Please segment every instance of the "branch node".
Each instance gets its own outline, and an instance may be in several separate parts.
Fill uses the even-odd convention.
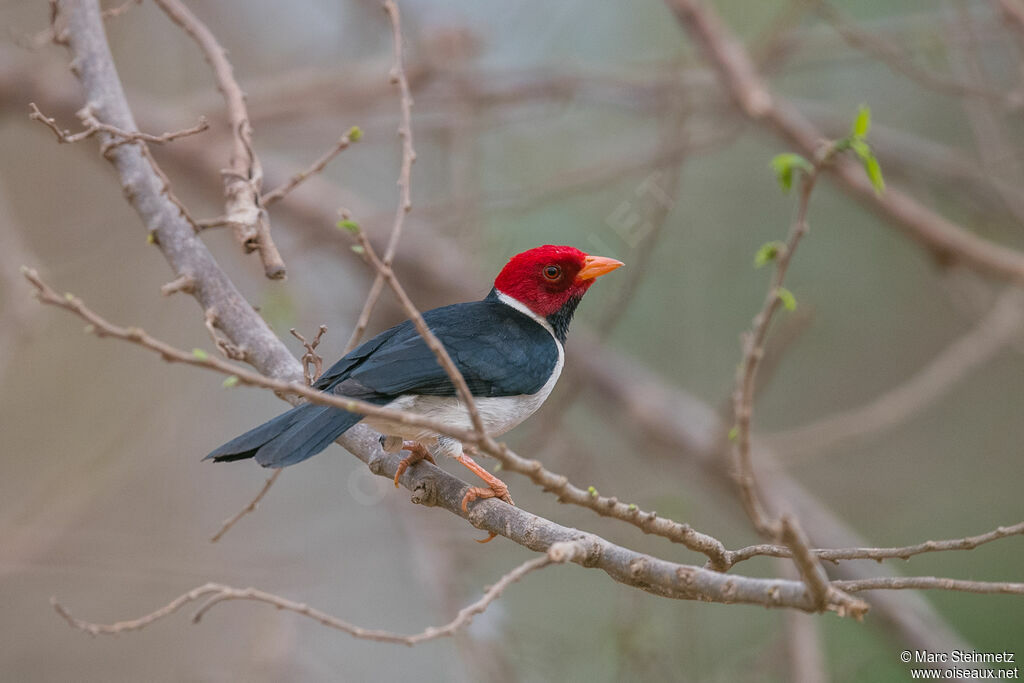
[[[183,273],[174,280],[163,285],[160,290],[163,296],[169,296],[173,294],[181,292],[190,294],[194,292],[196,283],[195,279],[187,273]]]

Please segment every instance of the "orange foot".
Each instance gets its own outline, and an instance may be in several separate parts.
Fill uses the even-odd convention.
[[[408,450],[410,454],[401,460],[398,466],[394,479],[395,488],[399,488],[399,480],[402,474],[411,466],[422,460],[426,460],[432,464],[436,464],[433,458],[423,445],[414,441],[403,441],[402,450]]]
[[[463,454],[456,459],[488,484],[488,488],[480,487],[469,487],[462,500],[461,505],[463,512],[468,512],[468,504],[478,499],[483,499],[495,497],[509,504],[515,506],[510,494],[507,485],[475,462],[470,456]],[[488,538],[477,541],[481,543],[486,543],[492,540],[498,535],[490,531]]]

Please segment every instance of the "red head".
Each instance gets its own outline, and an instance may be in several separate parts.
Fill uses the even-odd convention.
[[[571,246],[560,246],[546,245],[528,250],[513,257],[502,270],[495,281],[494,286],[498,291],[523,303],[538,315],[546,318],[560,312],[570,301],[573,308],[597,277],[607,273],[623,265],[619,260],[589,255]]]

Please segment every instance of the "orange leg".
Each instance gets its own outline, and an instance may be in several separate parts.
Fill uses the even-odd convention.
[[[464,496],[461,505],[463,512],[467,512],[468,504],[475,500],[496,497],[511,505],[515,505],[509,494],[507,485],[475,462],[470,456],[464,454],[457,457],[457,460],[488,484],[488,488],[480,487],[470,487]],[[489,537],[478,542],[485,543],[494,539],[497,534],[490,532]]]
[[[426,460],[432,464],[436,464],[433,458],[424,446],[418,442],[410,441],[403,442],[402,450],[408,450],[410,454],[401,460],[398,466],[394,479],[395,488],[399,488],[399,479],[406,469],[422,460]]]

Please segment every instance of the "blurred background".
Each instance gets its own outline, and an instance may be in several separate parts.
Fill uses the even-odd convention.
[[[530,552],[503,539],[478,547],[479,533],[451,514],[418,506],[337,446],[283,475],[257,510],[215,545],[208,538],[255,494],[268,474],[249,462],[225,467],[199,462],[209,450],[284,408],[272,394],[252,389],[223,390],[218,375],[168,365],[139,348],[82,334],[79,321],[33,302],[17,267],[34,265],[55,288],[74,292],[115,323],[139,326],[181,348],[213,348],[192,298],[159,294],[171,275],[93,141],[67,146],[27,116],[30,100],[73,131],[82,98],[61,47],[30,45],[49,20],[45,2],[0,2],[0,316],[0,671],[4,680],[151,681],[393,680],[414,674],[421,681],[794,680],[793,641],[829,681],[906,680],[907,634],[873,611],[862,624],[825,614],[805,623],[782,611],[662,600],[576,566],[549,569],[514,586],[461,636],[410,648],[362,641],[261,605],[234,603],[216,608],[197,626],[182,614],[121,637],[93,639],[71,629],[48,607],[51,594],[82,618],[106,622],[139,616],[206,581],[258,586],[366,626],[411,633],[446,620]],[[395,267],[421,308],[482,297],[507,257],[541,243],[566,243],[628,263],[589,294],[569,339],[568,370],[545,408],[506,438],[513,448],[582,484],[695,526],[735,548],[757,541],[730,484],[724,437],[741,333],[761,304],[770,274],[751,265],[758,246],[787,233],[795,199],[780,193],[768,162],[789,145],[741,117],[664,3],[402,1],[415,134],[414,201]],[[809,233],[794,260],[787,283],[799,305],[775,323],[754,415],[759,467],[774,469],[783,498],[799,508],[815,546],[891,546],[974,534],[1024,520],[1021,486],[1024,327],[1018,294],[960,267],[938,263],[865,204],[849,198],[826,178],[813,196]],[[872,143],[889,182],[973,233],[1024,250],[1021,94],[1023,35],[992,1],[873,0],[832,7],[802,0],[710,2],[742,39],[771,85],[831,136],[843,136],[861,103],[873,109]],[[224,44],[249,99],[255,142],[271,189],[358,124],[365,137],[271,211],[274,236],[290,269],[287,282],[266,281],[256,256],[243,257],[228,230],[203,235],[225,270],[297,353],[287,329],[330,328],[320,349],[329,362],[341,355],[373,275],[334,227],[336,209],[346,206],[379,246],[386,241],[396,201],[398,98],[388,79],[392,47],[387,18],[376,2],[189,2]],[[218,216],[231,139],[211,74],[190,39],[150,2],[107,21],[111,46],[141,129],[155,133],[187,127],[206,114],[212,130],[153,151],[195,217]],[[1024,651],[1024,603],[1020,598],[933,592],[916,596],[922,630],[982,651]],[[507,476],[516,502],[530,511],[673,561],[702,564],[704,557],[583,509],[561,506],[522,477]],[[1020,580],[1024,543],[1011,538],[969,552],[920,555],[890,571],[983,580]],[[673,402],[679,421],[653,428],[643,400]],[[403,318],[387,293],[369,326],[372,334]],[[761,558],[733,571],[775,577],[784,566]],[[614,369],[618,381],[595,382],[588,362]]]

